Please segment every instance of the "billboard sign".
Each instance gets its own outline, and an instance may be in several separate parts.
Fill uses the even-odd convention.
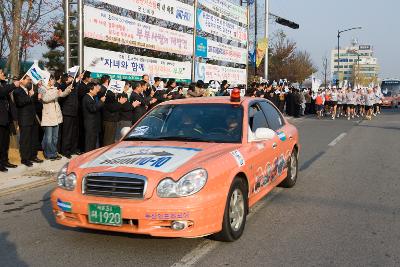
[[[207,83],[212,80],[219,81],[226,80],[233,84],[247,84],[247,76],[246,69],[232,68],[223,66],[207,64],[203,63],[199,63],[196,67],[196,78],[201,79]]]
[[[228,18],[230,18],[241,23],[245,25],[247,25],[247,10],[246,8],[226,0],[198,0],[198,3],[211,10],[215,12]]]
[[[111,76],[115,79],[135,79],[133,80],[141,79],[141,76],[145,74],[155,77],[168,78],[174,78],[180,81],[189,81],[191,78],[191,62],[189,61],[181,62],[135,55],[98,49],[89,47],[84,47],[84,54],[85,70],[91,71],[96,78],[104,74],[107,74]]]
[[[185,26],[193,28],[194,24],[194,10],[193,6],[186,4],[176,0],[169,0],[167,1],[157,0],[101,0],[102,2],[122,8],[142,14],[150,16]]]
[[[239,42],[243,44],[247,44],[247,38],[248,36],[246,28],[233,23],[213,15],[205,11],[198,9],[197,12],[197,20],[196,25],[197,29],[214,35],[222,37],[229,40],[233,40]]]
[[[185,55],[193,55],[193,38],[191,34],[176,31],[121,16],[105,11],[100,10],[89,6],[85,6],[84,13],[84,24],[85,22],[84,36],[88,38],[124,45],[149,49],[159,51]]]
[[[247,50],[243,48],[236,47],[229,45],[217,42],[207,39],[203,37],[197,36],[196,39],[196,49],[195,53],[196,57],[209,58],[209,59],[225,61],[242,64],[247,64]]]

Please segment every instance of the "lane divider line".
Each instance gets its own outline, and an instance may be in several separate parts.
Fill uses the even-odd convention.
[[[206,239],[197,246],[181,258],[178,262],[174,263],[171,267],[187,267],[194,266],[198,262],[205,256],[210,252],[219,246],[222,242]],[[249,213],[246,220],[248,220],[262,208],[285,189],[280,188],[276,188],[271,192],[262,200],[256,204],[251,208]]]
[[[330,143],[329,142],[328,146],[332,147],[336,145],[338,143],[347,135],[347,133],[343,133],[341,134],[335,139]]]

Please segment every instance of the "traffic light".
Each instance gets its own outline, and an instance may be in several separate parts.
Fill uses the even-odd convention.
[[[275,21],[276,21],[276,23],[286,26],[293,29],[299,29],[299,24],[296,23],[280,17],[277,17]]]

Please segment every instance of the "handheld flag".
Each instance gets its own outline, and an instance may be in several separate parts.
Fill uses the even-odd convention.
[[[69,76],[73,77],[75,79],[78,72],[79,72],[79,68],[80,68],[79,66],[75,66],[69,69],[68,70],[67,72]]]
[[[26,74],[28,76],[32,79],[33,84],[37,84],[41,81],[43,81],[44,84],[47,85],[50,79],[51,74],[47,71],[40,69],[40,68],[36,63],[34,64],[33,64]]]
[[[122,93],[125,85],[125,81],[118,80],[112,79],[111,80],[108,89],[108,90],[113,92],[114,93],[118,94]]]

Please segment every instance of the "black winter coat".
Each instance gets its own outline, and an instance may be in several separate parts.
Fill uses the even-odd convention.
[[[83,114],[84,126],[86,130],[90,130],[94,132],[99,133],[101,129],[101,109],[103,108],[104,104],[104,103],[100,101],[97,104],[96,101],[88,94],[83,97],[82,102],[82,110]]]
[[[14,97],[15,104],[17,109],[17,113],[18,121],[19,126],[30,126],[34,125],[36,117],[36,111],[35,102],[36,104],[35,98],[37,98],[37,93],[36,93],[32,96],[30,96],[26,93],[24,89],[20,87],[16,88],[15,88],[13,93]]]

